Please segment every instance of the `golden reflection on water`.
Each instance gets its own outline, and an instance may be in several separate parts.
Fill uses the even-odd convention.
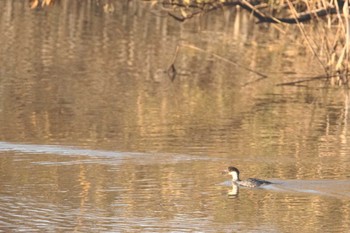
[[[195,158],[187,159],[174,163],[160,161],[153,163],[146,162],[154,155],[146,154],[134,160],[123,160],[121,164],[114,164],[115,157],[102,161],[98,158],[55,155],[25,154],[8,154],[1,152],[1,165],[7,169],[1,171],[1,197],[12,196],[12,201],[1,202],[1,211],[12,206],[6,215],[2,215],[2,221],[8,223],[10,218],[13,226],[17,226],[18,221],[24,221],[18,215],[19,199],[24,198],[28,200],[21,204],[26,211],[20,213],[23,217],[31,215],[32,219],[41,218],[46,220],[48,224],[60,227],[62,222],[69,225],[73,225],[78,230],[88,230],[87,226],[95,225],[89,231],[99,229],[117,229],[115,224],[121,219],[127,224],[123,227],[136,229],[132,222],[137,218],[139,223],[157,227],[162,231],[185,229],[187,226],[195,229],[202,220],[204,229],[210,229],[215,226],[220,225],[219,229],[230,229],[238,224],[240,230],[284,231],[288,230],[310,232],[317,230],[345,229],[349,215],[347,203],[350,195],[342,197],[340,192],[337,198],[327,195],[327,189],[323,190],[325,194],[304,193],[298,192],[298,187],[291,191],[277,191],[266,189],[249,189],[241,188],[235,199],[228,198],[226,191],[230,191],[230,186],[218,185],[228,178],[222,176],[217,169],[223,161],[200,161]],[[25,229],[45,229],[47,225],[37,226],[34,221],[26,221]],[[10,161],[17,161],[12,164],[22,169],[16,171],[8,163],[5,167],[4,158]],[[339,187],[334,179],[327,186],[334,191]],[[306,181],[299,180],[300,188],[312,188]],[[44,212],[44,204],[50,208],[56,207],[54,212],[48,211]],[[287,183],[284,188],[291,188],[287,181],[280,180]],[[316,184],[314,188],[323,187]],[[245,170],[245,176],[250,174]],[[191,225],[182,224],[184,221]],[[299,224],[304,221],[308,224]]]
[[[249,15],[225,11],[228,20],[224,22],[221,13],[215,13],[181,24],[170,19],[151,14],[148,7],[135,1],[115,2],[115,13],[105,14],[99,6],[92,4],[79,4],[74,1],[60,1],[51,8],[32,11],[21,1],[0,0],[1,9],[6,9],[0,17],[1,40],[0,55],[0,142],[14,142],[8,149],[0,149],[0,221],[7,230],[32,230],[83,231],[87,232],[124,230],[137,231],[226,231],[325,232],[349,229],[349,193],[344,189],[349,172],[348,117],[348,91],[322,88],[322,84],[306,87],[282,87],[274,85],[306,73],[310,76],[317,67],[301,48],[293,28],[285,28],[286,34],[265,25],[255,25]],[[231,188],[221,183],[230,179],[220,175],[220,170],[233,164],[241,169],[243,178],[253,177],[302,181],[303,187],[295,186],[293,192],[241,189],[233,200],[226,195]],[[175,63],[180,74],[172,83],[163,71],[170,65],[176,45],[181,41],[208,51],[203,53],[183,47]],[[214,53],[270,76],[266,79],[257,81],[259,77],[239,66],[235,67],[216,59],[209,53]],[[323,193],[304,193],[299,190],[310,188],[309,180],[323,181],[327,179],[333,181],[325,186],[317,183],[315,189]],[[80,154],[65,145],[71,145],[92,151]],[[29,142],[32,147],[22,145]],[[50,144],[54,147],[41,147]]]

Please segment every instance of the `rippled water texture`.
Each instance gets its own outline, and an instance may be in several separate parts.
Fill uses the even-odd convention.
[[[0,232],[347,232],[350,227],[350,152],[348,130],[349,90],[326,87],[324,83],[318,81],[295,86],[279,86],[278,84],[323,73],[321,67],[299,38],[299,29],[294,26],[256,24],[251,16],[230,8],[195,17],[184,23],[177,22],[151,3],[139,1],[111,1],[107,12],[103,1],[77,1],[61,0],[51,7],[30,9],[25,0],[1,0],[0,5],[0,131]],[[258,189],[240,188],[232,191],[230,178],[221,173],[229,164],[240,168],[241,178],[256,177],[271,181],[275,184]],[[173,59],[176,48],[181,43],[175,65],[178,74],[172,82],[166,71]],[[257,72],[268,76],[264,79]],[[306,32],[312,26],[305,25]]]

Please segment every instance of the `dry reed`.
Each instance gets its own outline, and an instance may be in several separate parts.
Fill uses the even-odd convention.
[[[169,13],[176,19],[182,21],[189,19],[198,14],[207,12],[220,7],[220,6],[235,7],[239,6],[247,10],[258,19],[259,23],[281,23],[296,24],[300,31],[301,37],[306,43],[305,45],[320,63],[323,68],[324,74],[320,76],[330,81],[330,83],[340,85],[349,85],[349,49],[350,37],[349,6],[348,0],[256,0],[179,0],[163,0],[162,3],[166,3],[169,11],[172,9],[180,14],[177,15]]]

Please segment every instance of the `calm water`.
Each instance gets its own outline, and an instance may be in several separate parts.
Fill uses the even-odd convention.
[[[278,86],[278,84],[320,74],[322,68],[298,39],[298,28],[258,25],[248,15],[228,10],[215,12],[180,23],[162,13],[156,6],[138,1],[112,1],[108,12],[104,11],[103,2],[62,0],[52,7],[31,10],[25,0],[1,0],[0,5],[0,108],[0,232],[347,232],[350,227],[350,145],[348,118],[349,94],[347,90],[325,87],[324,82],[304,83],[299,86]],[[263,189],[240,189],[235,197],[227,195],[231,190],[229,178],[220,173],[229,165],[234,165],[241,169],[242,178],[257,177],[272,180],[275,184]],[[178,75],[172,82],[165,72],[171,63],[177,44],[182,44],[175,62]],[[251,70],[265,74],[268,78],[263,78]]]

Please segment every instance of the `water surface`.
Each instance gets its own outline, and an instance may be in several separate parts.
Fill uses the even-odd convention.
[[[346,232],[349,228],[350,149],[347,136],[348,124],[349,91],[327,87],[323,82],[307,83],[297,86],[279,86],[280,83],[320,73],[320,66],[298,39],[298,28],[263,25],[257,25],[249,15],[226,9],[180,23],[163,14],[148,3],[136,1],[111,1],[115,11],[104,12],[103,3],[61,0],[51,7],[31,10],[23,0],[5,0],[0,2],[3,12],[0,16],[0,188],[0,231],[7,232],[268,232]],[[276,185],[261,189],[240,189],[235,197],[227,195],[231,190],[229,178],[220,173],[229,165],[237,166],[241,171],[242,178],[255,177],[276,181]],[[183,44],[175,62],[178,76],[172,81],[166,73],[178,44]],[[262,78],[249,69],[268,75]]]

